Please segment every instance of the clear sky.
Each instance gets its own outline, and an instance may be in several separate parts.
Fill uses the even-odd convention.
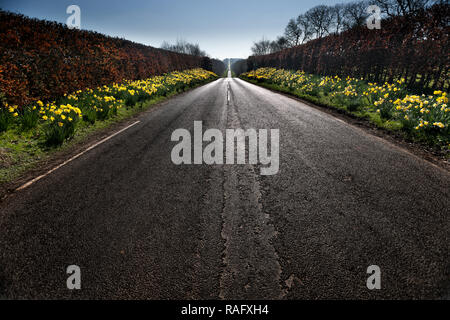
[[[350,1],[346,0],[232,0],[225,1],[207,0],[114,0],[107,1],[89,0],[0,0],[0,8],[32,17],[66,23],[67,16],[66,9],[71,4],[78,5],[81,9],[81,28],[94,31],[113,36],[117,36],[137,42],[157,47],[165,40],[173,43],[178,38],[197,43],[212,57],[221,59],[228,58],[246,58],[250,53],[250,49],[254,40],[259,40],[264,36],[272,40],[282,33],[289,19],[303,13],[315,5],[324,4],[330,5]]]

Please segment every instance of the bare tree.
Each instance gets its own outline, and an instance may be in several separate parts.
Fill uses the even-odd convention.
[[[344,24],[346,28],[351,28],[357,26],[363,26],[366,21],[369,15],[367,12],[367,8],[369,7],[369,3],[366,1],[355,1],[357,2],[352,2],[345,5],[345,17]]]
[[[251,47],[252,54],[256,56],[268,54],[271,52],[271,41],[266,39],[264,36],[263,39],[257,42],[254,42],[254,44],[252,48]]]
[[[160,47],[162,49],[171,51],[170,48],[171,50],[172,46],[169,42],[165,41],[164,40]]]
[[[391,17],[401,15],[408,15],[406,14],[417,12],[418,10],[426,8],[435,3],[443,2],[441,0],[435,1],[437,0],[373,0],[375,4],[379,6],[383,13]]]
[[[318,38],[321,38],[327,35],[331,29],[333,20],[332,15],[331,8],[327,6],[323,5],[318,6],[314,7],[306,12],[305,15],[309,21],[314,31],[314,35]]]
[[[334,26],[334,30],[336,34],[337,34],[345,30],[345,23],[344,25],[345,17],[345,5],[343,4],[338,4],[333,7],[331,7],[331,12],[333,21],[332,25]]]
[[[177,39],[176,43],[175,44],[171,44],[166,41],[163,42],[160,47],[162,49],[179,53],[182,53],[201,57],[208,56],[206,52],[201,50],[199,44],[188,43],[188,42],[182,39]]]
[[[296,46],[300,44],[301,38],[303,32],[302,30],[295,19],[290,19],[287,26],[286,26],[284,34],[284,37],[287,41],[291,47]]]
[[[270,52],[273,53],[283,50],[292,46],[290,44],[285,37],[281,36],[279,36],[276,40],[271,42],[270,47]]]
[[[313,29],[308,16],[303,14],[302,14],[297,17],[297,21],[296,21],[299,28],[302,32],[301,39],[301,43],[303,43],[311,39],[313,35]]]
[[[199,44],[197,44],[187,43],[185,49],[186,53],[191,55],[198,56],[204,57],[202,56],[207,56],[206,52],[202,51],[200,48]]]

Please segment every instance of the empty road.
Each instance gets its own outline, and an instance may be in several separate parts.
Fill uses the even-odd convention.
[[[11,195],[0,203],[0,298],[89,299],[324,299],[330,298],[365,299],[445,298],[449,296],[449,233],[450,181],[448,173],[379,138],[305,104],[237,79],[221,79],[171,99],[139,117],[140,122],[117,135],[26,188]],[[280,165],[278,175],[260,176],[260,165],[174,165],[171,160],[171,150],[177,144],[170,139],[175,129],[184,128],[193,133],[195,121],[203,121],[203,129],[216,128],[223,132],[229,128],[280,129]],[[68,290],[66,269],[70,264],[81,267],[81,290]],[[367,290],[367,267],[378,265],[381,271],[381,290]]]

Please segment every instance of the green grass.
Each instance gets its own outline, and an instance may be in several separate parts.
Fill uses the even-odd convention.
[[[139,113],[148,109],[154,105],[168,99],[181,92],[188,91],[214,80],[214,79],[182,91],[169,93],[165,97],[157,96],[151,99],[141,103],[137,103],[134,107],[128,108],[120,108],[116,116],[107,119],[103,121],[96,121],[93,125],[81,120],[77,125],[74,137],[66,141],[63,145],[55,147],[49,147],[46,143],[45,138],[40,126],[28,131],[23,131],[21,127],[16,125],[7,131],[0,134],[0,184],[11,182],[19,177],[29,170],[36,168],[39,163],[52,158],[56,153],[64,151],[84,141],[95,133],[106,129],[117,123],[130,118]]]
[[[34,163],[45,158],[46,152],[41,143],[41,140],[39,136],[38,130],[34,130],[24,133],[19,134],[15,128],[0,135],[0,183],[8,182],[20,175],[23,172],[28,169],[32,168]]]

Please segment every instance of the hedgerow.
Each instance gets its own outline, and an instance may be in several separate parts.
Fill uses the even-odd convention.
[[[125,79],[130,80],[144,79],[176,70],[180,71],[188,69],[202,68],[210,71],[212,67],[210,58],[205,58],[171,52],[135,43],[122,39],[109,37],[95,32],[70,29],[60,23],[31,19],[21,15],[0,11],[0,90],[4,95],[8,103],[21,106],[27,105],[37,100],[46,101],[51,100],[61,96],[65,93],[120,82]],[[3,120],[0,114],[0,124],[10,120]]]
[[[385,83],[392,83],[400,79],[405,79],[404,86],[412,90],[422,93],[431,93],[437,90],[448,91],[449,83],[450,48],[448,39],[450,32],[450,27],[448,23],[450,15],[450,6],[443,3],[410,15],[395,17],[382,21],[381,29],[369,30],[366,26],[356,27],[342,33],[313,40],[301,45],[272,54],[260,56],[253,56],[248,59],[248,70],[254,70],[263,67],[272,67],[280,69],[301,70],[311,74],[346,77],[362,78],[370,82]]]

